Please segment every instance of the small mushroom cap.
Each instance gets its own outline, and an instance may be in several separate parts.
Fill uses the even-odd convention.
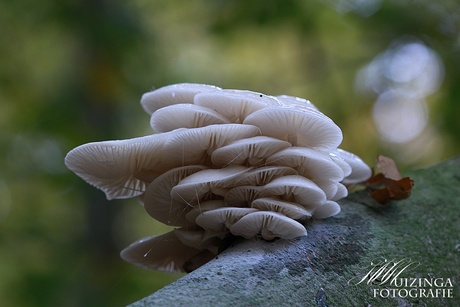
[[[157,220],[167,225],[178,226],[185,226],[189,224],[186,219],[186,214],[196,203],[192,204],[176,200],[171,197],[171,189],[175,186],[183,179],[192,174],[207,168],[205,166],[195,165],[188,165],[190,166],[179,167],[164,173],[157,178],[148,186],[144,196],[144,208],[148,214]]]
[[[230,144],[215,150],[212,155],[211,158],[212,163],[217,167],[221,167],[234,164],[241,165],[259,165],[263,163],[266,158],[281,150],[292,146],[288,142],[265,136],[257,136],[234,141]]]
[[[329,200],[322,205],[316,208],[313,214],[313,217],[318,219],[322,219],[330,217],[338,214],[341,210],[340,205],[334,201]]]
[[[195,224],[196,222],[195,221],[198,216],[204,212],[215,209],[225,207],[226,205],[224,201],[220,199],[216,199],[214,200],[210,200],[203,202],[198,203],[198,205],[194,207],[186,214],[186,218],[191,224]]]
[[[356,155],[354,154],[339,148],[336,152],[342,158],[350,165],[352,169],[352,173],[341,181],[343,184],[348,185],[357,183],[362,182],[366,180],[371,177],[372,171],[370,167],[365,163]]]
[[[90,184],[102,190],[108,199],[121,198],[129,198],[137,196],[144,192],[148,183],[159,174],[154,171],[160,163],[160,154],[168,135],[155,135],[157,134],[125,140],[97,142],[85,144],[75,148],[68,153],[65,158],[65,163],[68,168]]]
[[[326,201],[326,196],[323,190],[322,190],[312,181],[304,177],[297,175],[291,175],[289,176],[279,177],[262,187],[258,195],[262,197],[280,196],[284,200],[295,202],[303,206],[318,206],[322,204]]]
[[[215,86],[203,84],[185,83],[180,84],[168,85],[144,94],[141,99],[141,104],[144,110],[149,114],[151,114],[157,110],[163,107],[170,105],[177,104],[188,103],[192,104],[194,98],[196,94],[203,92],[216,91],[220,90],[220,88]]]
[[[259,127],[262,135],[273,137],[290,142],[294,146],[299,146],[313,148],[323,150],[329,150],[337,148],[342,141],[342,131],[332,120],[323,114],[310,108],[303,108],[301,109],[288,106],[271,106],[259,110],[247,116],[243,123],[253,125]]]
[[[338,183],[337,186],[337,191],[335,195],[331,198],[329,199],[335,201],[339,200],[348,196],[348,190],[346,186],[340,183]]]
[[[329,154],[325,152],[323,152],[309,148],[301,147],[290,147],[280,151],[267,158],[266,163],[268,165],[277,165],[288,166],[296,169],[299,174],[315,181],[315,179],[327,179],[335,181],[341,181],[344,177],[344,172],[340,166],[332,160]]]
[[[176,104],[160,108],[152,114],[150,124],[153,129],[157,132],[166,132],[181,128],[195,128],[218,124],[226,124],[230,123],[228,119],[216,112],[208,108],[191,104]]]
[[[266,184],[276,178],[289,175],[298,175],[297,171],[292,168],[283,166],[266,166],[262,167],[259,167],[248,171],[237,178],[235,184],[238,186],[243,186],[250,185],[261,186]]]
[[[251,207],[258,209],[262,211],[271,211],[280,213],[290,218],[297,220],[301,220],[312,217],[312,210],[308,210],[305,208],[295,203],[288,202],[275,199],[271,198],[258,198],[251,203]]]
[[[344,177],[345,177],[349,176],[352,172],[352,168],[349,163],[344,160],[336,150],[329,153],[330,158],[341,168],[344,173]]]
[[[241,218],[246,215],[250,213],[258,211],[258,209],[252,208],[226,207],[203,212],[196,219],[196,223],[204,229],[210,232],[214,232],[219,233],[223,232],[227,229],[230,229],[231,226]]]
[[[265,240],[271,240],[277,237],[284,239],[291,239],[302,236],[306,236],[307,232],[304,226],[298,222],[279,213],[267,211],[257,211],[259,212],[250,213],[244,216],[235,223],[230,229],[231,233],[237,236],[241,236],[247,239],[253,238],[260,233]]]
[[[205,127],[183,130],[168,139],[163,148],[161,158],[163,164],[171,168],[191,164],[206,164],[210,165],[210,157],[216,149],[231,143],[236,140],[255,136],[259,134],[259,129],[253,125],[230,124],[224,125],[210,125]]]
[[[246,186],[238,186],[229,190],[226,194],[224,198],[225,203],[230,206],[236,206],[240,207],[249,206],[251,202],[259,196],[262,187],[250,185]]]
[[[303,108],[311,108],[315,110],[319,109],[310,101],[306,99],[293,96],[285,95],[280,95],[275,97],[280,101],[282,105],[298,107]]]
[[[271,105],[280,105],[276,98],[259,93],[245,90],[222,90],[220,91],[207,92],[199,94],[194,97],[194,103],[197,105],[203,106],[214,110],[227,118],[234,123],[242,123],[245,118],[250,114],[256,111]]]
[[[211,192],[217,195],[223,195],[232,187],[231,182],[238,176],[247,171],[247,167],[243,166],[232,166],[220,169],[204,169],[184,178],[175,186],[171,190],[171,197],[176,200],[181,200],[188,203],[195,203],[207,194]]]
[[[198,267],[212,259],[216,255],[206,250],[201,250],[184,245],[176,236],[172,231],[162,235],[144,238],[133,243],[123,250],[120,255],[122,259],[135,265],[142,268],[167,272],[190,272],[190,265]]]

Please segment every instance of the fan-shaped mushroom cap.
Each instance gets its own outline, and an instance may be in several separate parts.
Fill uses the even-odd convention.
[[[352,168],[349,163],[344,160],[336,150],[333,151],[329,153],[329,155],[332,160],[341,168],[344,173],[344,177],[345,177],[349,176],[352,172]]]
[[[219,199],[214,199],[216,200],[210,200],[198,203],[198,205],[192,208],[186,215],[187,222],[188,221],[192,223],[190,224],[196,224],[195,220],[196,220],[197,216],[207,211],[223,207],[225,206],[225,202],[223,200]]]
[[[306,236],[307,232],[304,226],[298,222],[279,213],[266,211],[257,211],[259,212],[250,213],[244,216],[235,223],[230,229],[231,233],[237,236],[241,236],[247,239],[254,238],[257,234],[261,234],[264,239],[271,240],[277,237],[284,239],[291,239],[302,236]]]
[[[258,211],[257,209],[253,208],[226,207],[225,207],[204,212],[196,218],[196,223],[204,229],[210,232],[214,232],[219,233],[225,231],[226,228],[230,229],[231,226],[242,217],[250,213]]]
[[[160,108],[152,114],[150,122],[151,127],[157,132],[165,132],[174,130],[180,128],[195,128],[218,124],[226,124],[230,123],[228,119],[211,109],[193,104],[176,104]]]
[[[296,220],[300,220],[312,217],[312,210],[308,210],[305,208],[295,203],[278,200],[271,198],[258,198],[251,203],[251,207],[258,209],[262,211],[268,211],[277,212],[282,214],[288,217]]]
[[[202,251],[185,245],[178,239],[172,231],[162,235],[144,238],[133,243],[123,250],[120,255],[122,259],[144,269],[149,269],[167,272],[189,272],[212,259],[216,255],[206,250]]]
[[[331,159],[328,153],[304,147],[291,147],[280,151],[267,158],[266,163],[268,165],[279,165],[288,166],[296,169],[299,174],[315,181],[315,179],[326,179],[336,181],[341,181],[344,177],[344,173],[341,167]]]
[[[258,197],[262,187],[250,185],[251,186],[238,186],[229,190],[226,194],[224,198],[225,203],[230,206],[236,206],[240,207],[247,206],[255,199]]]
[[[346,186],[340,183],[338,183],[337,186],[337,191],[335,195],[331,198],[329,199],[334,201],[339,200],[348,196],[348,190]]]
[[[326,200],[326,196],[323,190],[322,190],[312,181],[304,177],[297,175],[291,175],[277,178],[262,187],[258,195],[261,197],[280,196],[284,200],[292,201],[304,206],[317,206],[323,204]]]
[[[259,134],[259,129],[253,125],[230,124],[224,125],[212,125],[200,128],[188,129],[181,131],[169,139],[165,144],[162,151],[162,163],[170,167],[175,167],[185,165],[210,163],[210,157],[213,151],[236,140],[255,136]]]
[[[178,184],[181,180],[190,175],[205,169],[205,166],[195,165],[188,165],[190,166],[179,167],[171,170],[161,175],[157,178],[148,186],[144,196],[144,208],[148,214],[157,220],[167,225],[178,226],[186,226],[187,222],[185,217],[187,212],[192,208],[192,204],[182,201],[178,201],[172,198],[170,193],[172,188]]]
[[[310,108],[301,109],[287,106],[274,106],[261,109],[247,116],[243,123],[253,125],[259,127],[262,135],[273,137],[290,142],[294,146],[301,146],[324,150],[336,149],[342,141],[342,131],[332,120],[323,114]]]
[[[365,163],[356,155],[342,149],[337,149],[336,153],[346,161],[350,165],[352,169],[352,173],[350,175],[343,179],[342,183],[347,185],[362,182],[368,179],[372,175],[372,171],[369,166]]]
[[[280,101],[282,105],[298,107],[303,108],[311,108],[318,111],[318,108],[310,101],[306,99],[293,96],[285,95],[280,95],[275,97]]]
[[[339,204],[333,201],[327,201],[322,205],[316,208],[313,214],[313,217],[316,218],[321,219],[329,217],[336,215],[340,213],[341,209]]]
[[[298,175],[297,171],[292,168],[283,166],[266,166],[257,168],[248,171],[235,179],[235,186],[243,186],[250,185],[261,186],[266,184],[276,178],[289,175]]]
[[[242,123],[245,118],[250,114],[256,111],[271,105],[279,105],[278,100],[274,97],[255,92],[243,90],[223,90],[219,91],[207,92],[196,95],[193,102],[197,105],[204,106],[214,110],[227,118],[234,123]]]
[[[161,108],[166,106],[175,104],[188,103],[192,104],[194,98],[196,94],[204,92],[213,91],[217,91],[221,89],[215,86],[203,84],[185,83],[180,84],[168,85],[144,94],[141,99],[141,104],[145,111],[150,114]]]
[[[152,135],[125,140],[97,142],[85,144],[71,150],[65,158],[65,163],[67,167],[89,183],[105,192],[106,196],[109,200],[115,198],[129,198],[137,196],[144,192],[147,184],[157,176],[156,169],[160,162],[160,154],[167,137],[174,133],[168,133],[170,134]]]
[[[233,164],[241,165],[245,164],[254,165],[260,165],[268,157],[281,150],[292,146],[288,142],[265,136],[257,136],[234,141],[230,144],[217,149],[213,153],[211,157],[212,163],[217,167],[221,167]]]
[[[236,177],[247,171],[247,167],[243,166],[232,166],[220,169],[205,169],[190,175],[181,180],[178,184],[171,189],[171,195],[173,199],[189,203],[194,203],[210,192],[213,192],[214,194],[223,196],[229,188],[234,187],[230,184],[234,179]]]

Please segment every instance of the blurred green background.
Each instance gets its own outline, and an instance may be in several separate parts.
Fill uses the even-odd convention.
[[[0,306],[120,306],[138,300],[181,276],[145,271],[123,262],[118,255],[120,250],[136,239],[165,232],[167,228],[150,219],[136,200],[106,201],[102,192],[91,187],[65,168],[63,162],[66,152],[82,143],[139,136],[151,133],[148,115],[140,108],[140,96],[150,89],[181,82],[207,83],[226,88],[248,89],[274,95],[287,94],[308,98],[340,126],[345,134],[342,148],[357,153],[371,166],[379,153],[393,157],[403,170],[427,166],[456,155],[460,152],[460,4],[454,0],[427,1],[341,0],[311,1],[303,0],[265,1],[223,0],[210,1],[146,0],[66,0],[60,1],[0,0],[0,285]]]

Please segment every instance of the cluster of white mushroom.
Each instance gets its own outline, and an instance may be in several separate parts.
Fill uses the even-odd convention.
[[[339,127],[307,100],[289,96],[270,96],[245,90],[224,90],[214,86],[199,84],[175,84],[143,94],[141,105],[151,116],[151,125],[156,133],[148,136],[119,141],[109,141],[85,144],[69,152],[65,161],[69,168],[89,183],[104,191],[108,199],[138,197],[149,215],[164,224],[180,227],[164,235],[146,238],[134,243],[122,252],[123,258],[142,267],[168,271],[190,271],[216,255],[230,235],[252,238],[258,235],[267,240],[276,238],[291,239],[308,234],[303,223],[310,218],[325,218],[338,214],[341,208],[336,201],[348,195],[346,185],[363,181],[371,175],[371,170],[359,157],[338,148],[342,140],[342,133]]]

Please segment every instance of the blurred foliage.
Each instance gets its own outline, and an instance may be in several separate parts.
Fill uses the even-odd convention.
[[[370,165],[378,153],[392,156],[404,169],[429,165],[459,153],[460,144],[460,87],[457,82],[460,78],[460,5],[455,1],[415,1],[345,0],[313,1],[293,0],[279,1],[205,0],[111,1],[104,0],[60,1],[0,0],[0,147],[1,153],[0,198],[0,302],[2,306],[83,306],[125,305],[143,297],[169,283],[180,275],[151,272],[138,269],[120,260],[118,252],[137,238],[163,233],[167,228],[152,221],[135,200],[108,202],[101,191],[93,189],[65,168],[62,162],[67,151],[85,142],[134,137],[150,133],[149,119],[138,104],[141,94],[153,88],[179,82],[211,83],[226,88],[244,88],[271,94],[287,94],[308,98],[342,127],[344,134],[343,148],[359,154]],[[443,77],[440,88],[426,96],[428,123],[417,137],[403,143],[393,143],[381,137],[370,114],[378,94],[360,90],[358,72],[401,39],[421,42],[436,53],[442,64]]]

